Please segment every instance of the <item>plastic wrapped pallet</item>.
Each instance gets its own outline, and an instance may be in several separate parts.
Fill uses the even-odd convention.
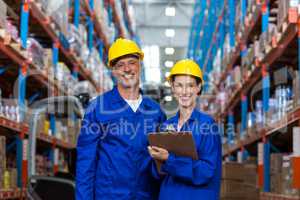
[[[13,22],[9,20],[6,20],[5,29],[6,31],[10,36],[12,38],[16,41],[20,40],[19,39],[19,32],[16,26],[12,24],[14,23]]]
[[[266,48],[266,47],[268,44],[268,32],[263,32],[260,36],[259,43],[260,47],[259,45],[261,52],[264,52]]]
[[[296,189],[295,190],[292,186],[293,177],[292,160],[292,156],[290,155],[285,155],[284,157],[283,155],[282,172],[281,176],[282,188],[282,194],[293,196],[295,196],[300,197],[300,190]]]
[[[7,7],[6,3],[2,0],[0,0],[0,26],[1,28],[5,28],[6,21],[7,17]]]
[[[240,19],[241,13],[241,6],[240,1],[237,1],[236,10],[235,25],[235,29],[236,33],[240,32],[241,30],[241,20],[240,22],[241,17]]]
[[[277,36],[278,32],[278,28],[277,28],[276,24],[272,24],[274,23],[270,24],[269,29],[269,38],[270,42],[272,42],[272,38]]]
[[[289,5],[289,0],[282,0],[278,1],[279,5],[278,3],[278,9],[279,11],[277,17],[277,24],[278,28],[281,28],[283,23],[284,23],[285,19],[286,19]]]
[[[68,34],[68,40],[70,45],[70,49],[75,52],[76,55],[80,57],[84,61],[86,60],[85,55],[89,53],[86,45],[87,43],[87,35],[86,28],[82,25],[80,24],[78,28],[72,24],[70,26],[69,36]]]
[[[42,8],[46,13],[47,15],[51,17],[59,28],[62,33],[67,37],[68,35],[68,24],[69,26],[68,20],[69,2],[68,0],[50,0],[52,1],[46,0],[40,0],[38,1],[42,4]]]
[[[46,72],[49,77],[53,77],[54,73],[53,72],[53,50],[51,49],[44,49],[44,65]]]
[[[28,58],[41,69],[43,69],[45,66],[44,58],[45,58],[44,50],[43,48],[37,40],[33,38],[28,38],[27,43]]]
[[[263,55],[263,53],[262,53],[260,48],[260,44],[259,40],[255,40],[254,45],[254,57],[258,59],[262,59]]]
[[[58,81],[60,81],[61,87],[67,90],[68,89],[72,89],[72,85],[73,86],[75,85],[77,81],[75,79],[71,74],[71,72],[69,68],[64,64],[66,63],[59,62],[56,69],[57,70],[56,77]]]
[[[70,27],[70,32],[68,36],[68,40],[70,45],[70,49],[78,56],[80,55],[81,51],[82,42],[82,38],[81,38],[79,30],[75,25],[71,24]]]

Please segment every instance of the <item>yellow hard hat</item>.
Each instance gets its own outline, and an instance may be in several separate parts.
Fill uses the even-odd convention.
[[[198,64],[192,60],[188,59],[184,59],[179,61],[171,68],[170,74],[167,78],[168,81],[170,81],[172,76],[177,75],[191,75],[197,77],[201,80],[202,84],[204,83],[202,71]]]
[[[109,49],[108,56],[108,66],[111,67],[111,62],[116,59],[123,56],[131,54],[136,54],[141,58],[139,59],[143,60],[144,54],[135,42],[131,40],[120,38],[118,38],[111,46]]]

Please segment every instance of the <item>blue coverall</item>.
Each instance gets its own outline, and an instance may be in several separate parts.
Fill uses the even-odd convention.
[[[96,199],[107,200],[148,200],[157,199],[159,190],[159,183],[151,174],[151,158],[147,150],[148,143],[147,134],[151,132],[157,131],[158,126],[166,119],[165,115],[158,104],[149,98],[144,96],[137,112],[134,112],[126,102],[120,95],[116,86],[114,89],[98,97],[92,101],[86,111],[77,145],[76,193],[76,200],[92,200]]]
[[[161,167],[161,172],[167,174],[163,176],[158,173],[154,161],[152,164],[152,174],[158,179],[163,179],[160,190],[159,200],[218,200],[220,192],[222,162],[221,159],[221,138],[219,134],[218,128],[212,117],[195,109],[194,109],[189,119],[182,127],[180,131],[191,131],[196,145],[198,156],[198,160],[193,160],[188,157],[183,157],[177,156],[169,152],[169,157]],[[177,126],[179,117],[179,112],[177,115],[166,121],[162,126],[162,130],[170,130],[170,128],[177,130]]]

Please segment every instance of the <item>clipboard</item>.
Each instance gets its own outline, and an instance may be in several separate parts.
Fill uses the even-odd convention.
[[[198,156],[196,146],[191,132],[160,132],[156,133],[149,133],[148,138],[150,146],[155,146],[166,149],[167,150],[171,153],[172,153],[178,156],[190,157],[194,160],[198,160]],[[157,166],[158,172],[160,172],[161,174],[160,168],[162,164],[161,162],[157,161],[155,161]]]

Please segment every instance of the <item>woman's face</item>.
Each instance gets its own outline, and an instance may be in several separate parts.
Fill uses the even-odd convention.
[[[196,100],[199,93],[200,92],[201,84],[197,84],[196,78],[192,76],[186,75],[176,75],[174,78],[173,82],[171,83],[172,89],[173,94],[175,98],[176,98],[178,102],[180,107],[188,108],[193,107],[196,105]]]

